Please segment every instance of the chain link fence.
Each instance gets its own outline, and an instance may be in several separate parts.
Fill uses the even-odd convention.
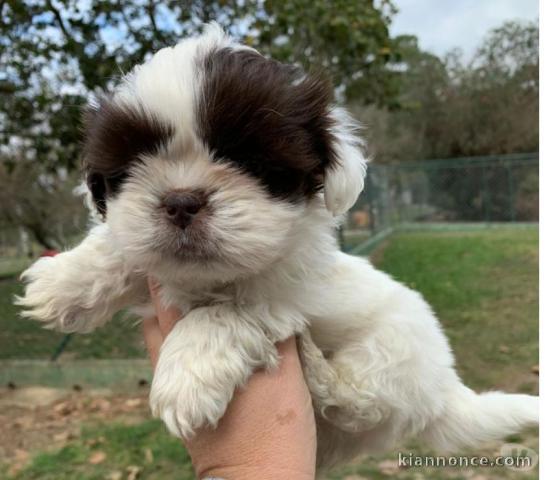
[[[347,217],[342,233],[343,245],[349,249],[369,238],[396,227],[409,224],[453,223],[538,222],[539,168],[538,153],[447,159],[384,165],[371,164],[368,169],[365,190]]]
[[[366,253],[359,247],[368,242],[378,243],[387,232],[403,225],[441,224],[440,228],[470,222],[483,224],[497,222],[538,222],[538,153],[531,154],[443,160],[385,165],[372,164],[369,168],[364,192],[348,215],[343,231],[344,248],[359,253]],[[13,296],[22,293],[22,286],[17,277],[20,272],[32,260],[24,248],[15,246],[20,239],[20,232],[14,231],[10,237],[6,231],[0,237],[6,247],[0,251],[0,361],[14,360],[45,360],[56,358],[62,353],[61,359],[120,359],[144,357],[144,350],[139,330],[130,318],[118,318],[90,335],[75,335],[70,341],[62,334],[45,330],[36,322],[19,318],[19,309],[13,303]],[[0,366],[0,382],[6,383],[9,375],[20,378],[23,373]]]

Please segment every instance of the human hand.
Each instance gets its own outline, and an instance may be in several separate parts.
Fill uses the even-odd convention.
[[[192,438],[185,440],[185,445],[192,459],[193,465],[199,478],[212,477],[241,480],[259,478],[263,480],[282,478],[286,480],[299,480],[314,479],[316,456],[316,428],[311,400],[303,375],[294,337],[276,345],[281,359],[279,368],[274,371],[256,371],[245,387],[237,390],[224,416],[220,421],[216,429],[209,428],[201,429]],[[150,358],[155,367],[163,341],[182,315],[176,309],[162,309],[157,293],[157,286],[150,283],[150,290],[157,316],[143,320],[144,337]]]

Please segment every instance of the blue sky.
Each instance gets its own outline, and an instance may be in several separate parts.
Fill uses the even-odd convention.
[[[395,35],[408,33],[418,35],[421,48],[441,56],[453,48],[458,47],[464,51],[464,59],[468,60],[475,49],[489,29],[498,26],[506,20],[516,19],[529,20],[534,20],[538,18],[539,0],[394,0],[394,4],[398,7],[399,11],[393,20],[391,31]]]

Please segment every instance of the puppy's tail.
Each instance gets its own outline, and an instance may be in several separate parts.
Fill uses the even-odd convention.
[[[444,413],[425,429],[424,435],[430,446],[440,451],[450,452],[468,448],[477,448],[488,442],[503,439],[507,436],[519,432],[525,428],[538,425],[539,417],[539,397],[521,394],[508,394],[500,392],[489,392],[480,395],[462,385],[449,396]]]

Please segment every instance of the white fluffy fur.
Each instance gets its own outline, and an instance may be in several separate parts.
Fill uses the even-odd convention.
[[[329,211],[335,215],[339,215],[347,212],[349,208],[353,206],[364,187],[365,167],[365,161],[361,153],[363,146],[363,141],[356,134],[360,127],[344,109],[337,107],[332,110],[331,115],[335,120],[334,126],[332,130],[336,139],[335,146],[335,153],[340,162],[328,174],[324,183],[325,204]]]
[[[103,324],[117,309],[146,305],[145,275],[153,275],[162,283],[163,302],[179,306],[186,315],[165,340],[155,375],[150,398],[152,409],[175,435],[187,436],[203,425],[217,425],[237,386],[243,385],[256,367],[274,368],[278,359],[273,343],[298,333],[308,385],[313,398],[319,429],[319,464],[326,467],[362,452],[389,449],[408,436],[420,435],[442,451],[470,447],[511,434],[538,421],[538,397],[510,395],[497,392],[478,395],[463,385],[455,371],[454,360],[448,342],[433,312],[420,295],[373,268],[368,261],[339,252],[333,230],[335,220],[329,211],[340,214],[352,206],[363,186],[364,163],[351,119],[342,109],[334,109],[336,148],[339,164],[325,178],[325,193],[299,206],[270,198],[256,181],[226,164],[212,162],[206,148],[197,141],[191,117],[182,114],[191,110],[200,81],[189,63],[195,52],[229,40],[214,27],[205,36],[162,51],[130,75],[116,93],[118,101],[139,103],[150,113],[179,118],[177,135],[170,146],[153,158],[143,159],[117,198],[109,202],[107,223],[93,228],[86,239],[73,250],[37,262],[23,274],[28,284],[21,302],[27,315],[64,331],[88,331]],[[155,212],[163,194],[171,188],[202,188],[215,192],[210,199],[213,211],[201,244],[213,257],[206,263],[177,258],[170,250],[184,247],[183,240],[174,236],[166,221]]]

